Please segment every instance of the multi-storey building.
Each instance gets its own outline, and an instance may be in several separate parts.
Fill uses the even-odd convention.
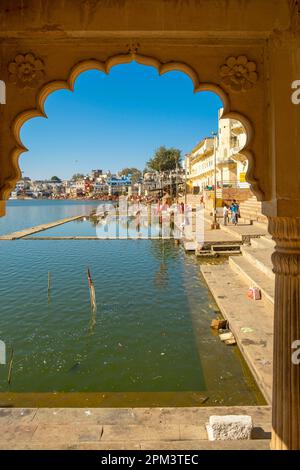
[[[246,141],[246,135],[245,130],[239,121],[231,119],[220,119],[223,111],[222,108],[219,112],[219,119],[218,134],[214,137],[208,137],[203,139],[186,157],[185,163],[190,183],[195,193],[201,193],[205,190],[211,190],[214,186],[215,176],[215,165],[216,167],[216,180],[218,188],[248,188],[249,186],[245,179],[248,164],[247,160],[240,152],[245,145]]]

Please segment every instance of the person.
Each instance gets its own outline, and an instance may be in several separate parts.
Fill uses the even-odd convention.
[[[235,225],[239,224],[238,223],[239,211],[239,205],[235,199],[234,199],[230,209],[231,209],[232,223]]]
[[[228,224],[229,220],[229,210],[227,204],[224,204],[223,211],[223,217],[224,225],[226,226]]]
[[[139,232],[140,232],[141,222],[141,213],[139,209],[136,213],[135,219],[136,225],[136,231]]]

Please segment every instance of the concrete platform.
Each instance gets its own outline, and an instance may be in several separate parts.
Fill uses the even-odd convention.
[[[251,225],[248,223],[240,223],[236,226],[232,225],[222,226],[222,229],[226,232],[232,235],[236,235],[244,243],[248,243],[254,239],[267,235],[267,227],[265,227],[260,224],[255,224]]]
[[[230,328],[236,339],[237,343],[255,378],[257,383],[265,397],[268,403],[271,403],[272,393],[272,371],[273,349],[273,315],[270,309],[263,299],[258,301],[254,301],[247,298],[247,290],[249,286],[241,279],[240,275],[233,271],[228,262],[221,265],[204,265],[200,268],[205,279],[225,319],[229,321]]]
[[[186,449],[211,450],[221,449],[226,450],[264,450],[269,448],[269,443],[271,427],[271,410],[269,406],[252,407],[218,407],[196,408],[105,408],[101,409],[67,408],[30,408],[0,409],[0,449],[58,449],[137,450],[141,449],[176,450]],[[254,427],[251,441],[208,442],[205,425],[211,414],[223,415],[228,414],[249,414],[253,418]]]
[[[56,221],[45,224],[37,225],[39,226],[30,227],[26,229],[8,234],[6,235],[0,236],[0,240],[14,240],[23,238],[33,234],[39,232],[70,222],[79,219],[80,219],[85,216],[83,215],[78,215],[80,216],[75,216],[58,220]]]

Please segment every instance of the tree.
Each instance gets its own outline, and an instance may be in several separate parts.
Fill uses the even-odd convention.
[[[51,179],[52,182],[61,183],[61,179],[56,176],[52,176]]]
[[[79,180],[84,178],[84,175],[79,173],[77,173],[73,175],[72,178],[73,181]]]
[[[141,178],[142,174],[142,172],[138,169],[134,167],[126,167],[119,172],[120,176],[131,176],[131,180],[133,184],[137,182]]]
[[[181,151],[178,149],[172,147],[167,149],[165,146],[161,146],[155,151],[154,155],[147,163],[147,170],[158,171],[164,171],[173,170],[177,168],[181,168]]]

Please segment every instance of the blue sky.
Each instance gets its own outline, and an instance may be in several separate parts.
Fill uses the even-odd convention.
[[[191,150],[201,139],[217,129],[217,110],[223,105],[216,95],[206,92],[194,94],[192,81],[183,73],[172,71],[160,77],[154,68],[132,63],[112,68],[109,75],[93,70],[81,74],[77,79],[74,93],[64,90],[57,91],[48,97],[45,107],[48,119],[36,118],[25,123],[21,131],[22,141],[29,150],[20,157],[20,166],[24,176],[29,176],[34,179],[47,178],[56,175],[64,179],[69,178],[76,172],[87,174],[91,169],[99,168],[115,172],[127,166],[134,166],[143,170],[146,162],[160,145],[178,147],[183,155]]]

